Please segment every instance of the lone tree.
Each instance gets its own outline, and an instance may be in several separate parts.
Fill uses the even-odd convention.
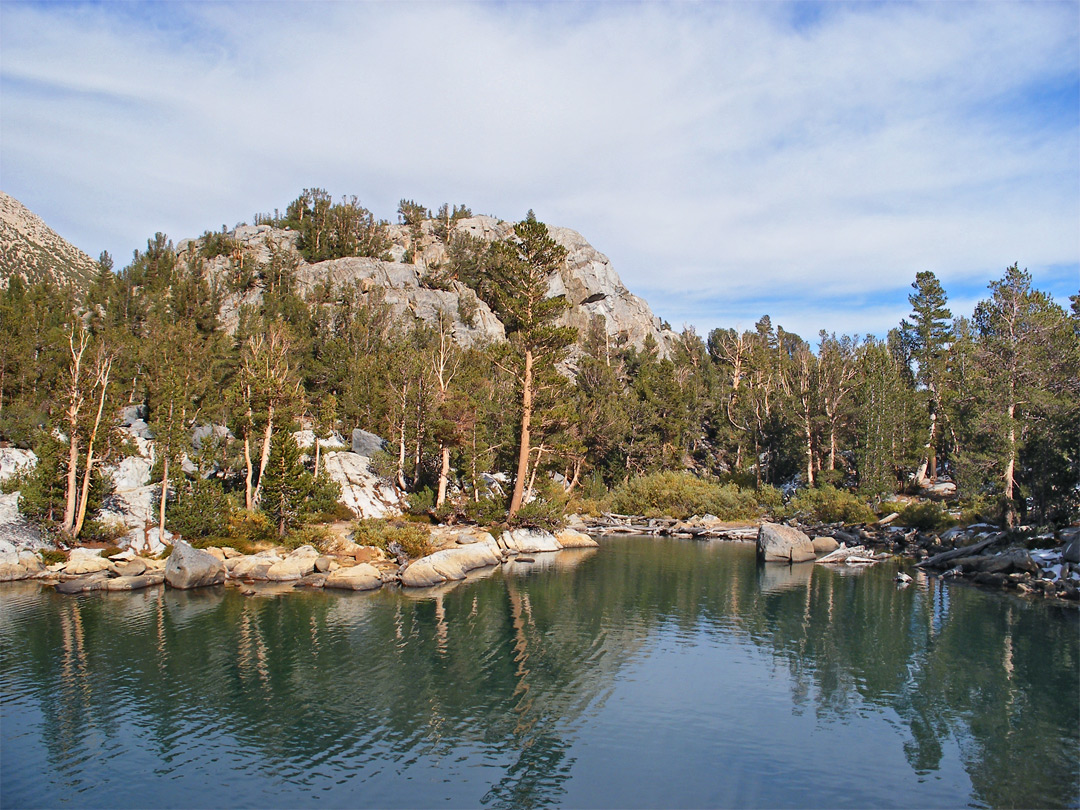
[[[522,504],[531,448],[530,428],[532,423],[538,373],[553,368],[576,338],[576,329],[553,325],[567,307],[564,297],[548,297],[549,277],[564,261],[567,251],[550,237],[547,226],[536,219],[531,210],[525,219],[514,227],[515,239],[492,244],[493,254],[485,290],[486,298],[505,325],[512,356],[511,371],[520,386],[521,402],[520,436],[517,469],[508,517],[515,516]]]

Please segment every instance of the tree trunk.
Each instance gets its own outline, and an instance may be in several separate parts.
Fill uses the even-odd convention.
[[[269,458],[271,441],[273,426],[273,408],[271,407],[268,413],[268,419],[264,433],[258,476],[258,480],[256,484],[253,498],[255,503],[258,503],[260,496],[263,477]]]
[[[245,484],[245,507],[249,512],[254,508],[253,489],[253,467],[250,449],[250,438],[249,440],[250,424],[244,434],[244,454],[246,471]]]
[[[441,508],[445,501],[448,477],[450,466],[450,448],[443,443],[440,447],[441,462],[436,503],[436,508]]]
[[[1008,528],[1013,528],[1018,524],[1015,500],[1015,474],[1016,450],[1015,403],[1010,402],[1007,409],[1008,419],[1008,457],[1004,475],[1005,523]]]
[[[94,462],[94,448],[102,417],[111,366],[111,360],[103,360],[103,364],[99,368],[99,381],[101,388],[98,407],[93,428],[90,435],[87,453],[86,465],[73,533],[73,537],[78,537],[84,524],[87,507],[87,501]]]
[[[813,456],[812,429],[809,410],[804,410],[804,436],[806,444],[805,450],[807,459],[806,464],[808,486],[813,487],[815,483],[814,474]]]
[[[65,510],[62,527],[66,533],[71,534],[73,530],[76,510],[77,484],[78,441],[73,423],[71,427],[71,434],[69,438],[69,451],[65,495]]]
[[[530,453],[530,426],[533,406],[532,375],[533,357],[530,349],[526,349],[524,374],[522,380],[522,416],[518,463],[514,487],[508,517],[514,517],[521,508],[525,481]]]
[[[159,514],[159,542],[164,543],[166,506],[167,502],[168,484],[168,477],[169,461],[167,453],[163,458],[163,472],[160,499]]]
[[[319,472],[320,452],[320,441],[317,435],[315,437],[315,447],[314,470],[314,476],[317,477]]]

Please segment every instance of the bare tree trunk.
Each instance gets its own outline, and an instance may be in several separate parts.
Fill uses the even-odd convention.
[[[165,519],[168,489],[168,475],[169,463],[168,454],[163,454],[163,471],[160,498],[159,513],[159,542],[164,543],[165,529]]]
[[[441,507],[445,502],[448,477],[450,466],[450,447],[444,444],[440,444],[440,450],[441,462],[436,503],[437,508]]]
[[[258,480],[255,487],[254,498],[256,505],[259,501],[264,472],[269,459],[274,417],[273,407],[271,406],[268,413],[268,417],[263,439],[258,476]]]
[[[533,375],[533,357],[530,349],[526,349],[524,374],[522,380],[522,416],[518,463],[513,492],[508,517],[514,517],[521,508],[522,503],[525,478],[527,471],[530,452],[530,428],[533,405],[532,379]]]
[[[253,467],[250,449],[250,442],[249,438],[250,424],[244,434],[244,454],[246,471],[245,486],[245,508],[249,511],[254,508],[253,489],[252,490],[253,478]]]
[[[89,441],[86,464],[78,507],[76,520],[73,531],[73,536],[78,537],[84,524],[87,507],[87,501],[94,462],[94,448],[103,413],[104,406],[111,367],[111,359],[103,359],[99,368],[98,379],[101,389],[99,403]]]
[[[314,471],[314,476],[317,477],[319,472],[320,452],[320,441],[317,435],[315,437],[315,448]]]
[[[812,487],[815,483],[814,473],[813,456],[812,429],[809,409],[804,409],[804,436],[806,444],[805,449],[807,459],[806,463],[807,477],[808,485]]]
[[[79,453],[78,446],[78,439],[73,430],[69,440],[68,468],[66,481],[65,512],[62,526],[65,532],[71,534],[74,524],[76,508],[77,488],[77,466]]]
[[[1005,522],[1007,527],[1014,528],[1018,522],[1018,517],[1015,505],[1015,474],[1016,450],[1015,403],[1010,401],[1007,411],[1008,417],[1008,458],[1004,474]]]
[[[77,467],[79,453],[78,430],[78,418],[83,402],[84,396],[82,390],[81,363],[90,339],[85,329],[81,329],[77,348],[74,327],[69,337],[69,343],[71,358],[67,416],[69,435],[69,452],[65,496],[65,510],[62,526],[64,533],[71,534],[74,527],[78,486]]]

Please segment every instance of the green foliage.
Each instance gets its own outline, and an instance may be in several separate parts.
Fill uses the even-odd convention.
[[[901,511],[897,524],[926,531],[941,531],[953,525],[955,521],[941,505],[932,501],[928,501],[905,505]]]
[[[265,546],[276,543],[280,538],[276,527],[265,513],[257,511],[238,510],[233,513],[230,519],[225,537],[234,539],[245,544],[249,547]]]
[[[401,520],[375,519],[360,519],[353,526],[353,541],[359,545],[367,545],[387,550],[391,542],[398,542],[409,557],[415,559],[431,553],[430,532],[422,526]]]
[[[564,526],[564,508],[563,503],[556,501],[550,501],[540,497],[536,497],[531,501],[522,505],[515,514],[507,518],[508,525],[513,528],[534,528],[549,531],[556,531]]]
[[[849,524],[872,523],[876,518],[873,511],[865,502],[855,495],[845,490],[840,490],[827,484],[819,488],[802,489],[789,503],[790,510],[799,517],[823,523],[840,523]]]
[[[386,223],[376,219],[370,211],[360,205],[356,197],[345,198],[339,203],[333,203],[329,194],[324,189],[305,189],[301,195],[288,206],[284,224],[300,232],[299,249],[306,260],[313,263],[350,256],[384,258],[390,246]]]
[[[221,536],[227,532],[233,509],[231,501],[218,480],[197,478],[191,481],[180,482],[175,488],[173,498],[166,503],[166,524],[174,534],[178,534],[190,542],[203,538]]]
[[[304,545],[309,545],[321,552],[326,550],[333,536],[324,526],[304,526],[289,532],[282,540],[282,545],[291,550],[298,548]]]
[[[44,549],[39,552],[43,562],[46,566],[61,562],[66,562],[68,558],[68,553],[61,550],[56,550]]]
[[[316,483],[311,473],[305,469],[300,460],[300,452],[292,435],[283,430],[273,433],[266,469],[260,484],[261,490],[260,507],[277,527],[279,536],[284,538],[288,531],[300,525],[316,488]],[[322,482],[322,503],[315,508],[325,507],[331,482],[327,479]]]
[[[689,473],[665,471],[634,478],[617,488],[611,495],[611,509],[617,513],[638,514],[648,517],[672,517],[682,519],[695,515],[712,514],[724,520],[738,520],[755,518],[761,515],[761,509],[753,491],[741,489],[732,484],[723,485],[699,478]]]
[[[116,520],[104,521],[93,519],[85,521],[79,537],[79,542],[103,542],[112,544],[127,534],[129,530],[126,524]],[[116,551],[111,553],[119,553],[120,549],[116,546]]]
[[[227,230],[223,224],[220,232],[206,231],[200,239],[199,254],[204,259],[212,259],[219,256],[230,256],[240,249],[241,245],[238,241],[228,236]]]

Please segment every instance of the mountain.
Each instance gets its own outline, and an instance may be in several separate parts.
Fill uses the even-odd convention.
[[[95,275],[96,263],[92,258],[62,238],[16,199],[0,190],[0,286],[5,286],[13,275],[19,275],[29,282],[49,280],[59,285],[73,284],[83,289]]]
[[[363,257],[347,257],[312,263],[305,262],[297,249],[298,232],[268,225],[243,225],[223,234],[180,241],[176,248],[181,263],[207,254],[207,239],[221,239],[235,249],[207,260],[208,275],[223,289],[230,289],[226,279],[235,274],[239,256],[245,264],[268,266],[275,256],[289,255],[296,266],[296,278],[302,291],[309,292],[327,280],[336,285],[355,284],[365,293],[376,289],[398,319],[415,318],[434,325],[443,311],[452,319],[455,338],[463,345],[502,340],[506,336],[503,324],[473,290],[456,280],[441,284],[431,283],[431,270],[447,263],[446,240],[437,237],[435,223],[428,219],[415,228],[403,225],[389,225],[390,246],[387,260]],[[613,342],[641,347],[649,336],[657,343],[660,353],[667,356],[675,336],[652,312],[646,301],[628,291],[606,256],[593,248],[581,234],[568,228],[553,227],[548,230],[553,239],[568,250],[563,267],[549,278],[549,295],[565,295],[570,305],[560,320],[562,325],[575,326],[583,337],[593,320],[599,318]],[[513,224],[487,215],[459,219],[453,226],[455,234],[466,234],[489,242],[513,235]],[[263,293],[260,284],[237,291],[234,284],[222,302],[221,316],[228,332],[236,330],[241,306],[257,304]]]

